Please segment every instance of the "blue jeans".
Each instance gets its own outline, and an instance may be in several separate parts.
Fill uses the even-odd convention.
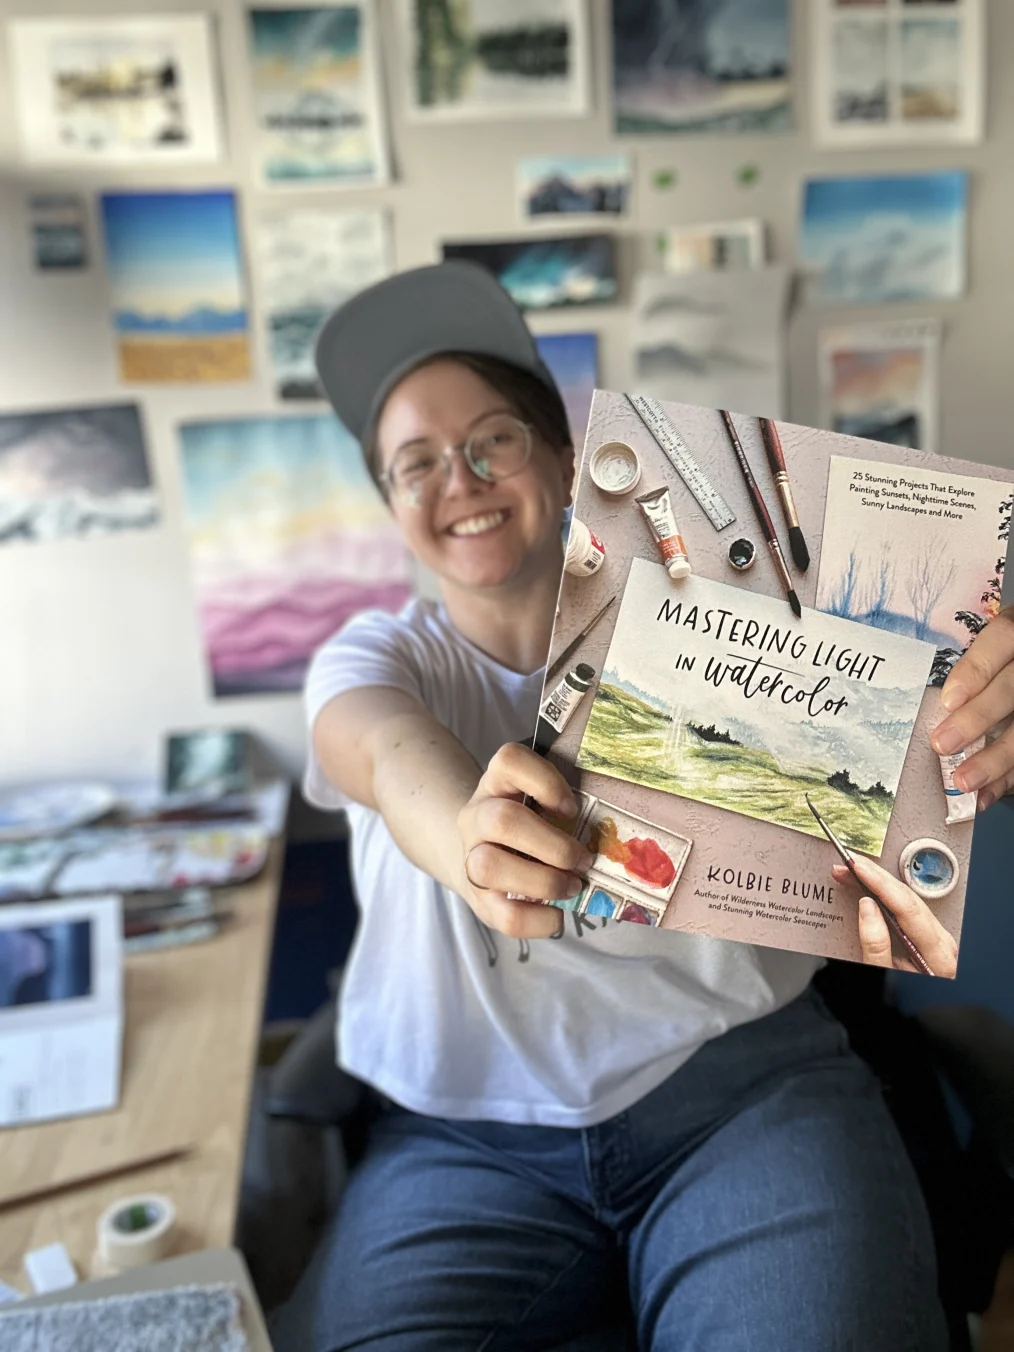
[[[353,1348],[379,1352],[503,1352],[507,1349],[614,1349],[634,1346],[615,1331],[626,1322],[642,1352],[945,1352],[948,1337],[936,1293],[934,1249],[921,1191],[873,1076],[848,1048],[845,1032],[809,991],[787,1007],[708,1042],[666,1082],[627,1111],[584,1130],[439,1120],[395,1108],[380,1118],[327,1236],[291,1302],[280,1312],[271,1330],[276,1352],[326,1352]]]

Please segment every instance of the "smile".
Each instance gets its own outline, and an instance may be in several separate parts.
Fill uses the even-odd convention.
[[[448,528],[448,533],[454,536],[476,536],[494,530],[507,520],[509,514],[504,510],[497,510],[469,517],[455,523]]]

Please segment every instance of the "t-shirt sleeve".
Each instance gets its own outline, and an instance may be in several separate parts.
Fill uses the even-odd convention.
[[[421,700],[423,696],[416,654],[404,620],[381,611],[368,611],[356,616],[318,650],[311,661],[304,684],[304,705],[308,734],[308,755],[302,790],[308,801],[318,807],[335,810],[346,806],[350,800],[327,777],[314,752],[312,733],[317,717],[325,705],[337,696],[355,689],[376,686],[398,689]]]

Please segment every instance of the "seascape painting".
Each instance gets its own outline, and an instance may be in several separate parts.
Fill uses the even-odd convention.
[[[1014,484],[835,456],[831,459],[817,593],[817,608],[890,633],[911,636],[936,647],[930,683],[942,685],[952,665],[999,610],[1014,498]]]
[[[518,184],[522,215],[534,219],[544,216],[582,214],[621,215],[628,210],[631,180],[630,157],[624,154],[609,155],[543,155],[524,158],[518,162]]]
[[[217,159],[222,150],[212,61],[210,19],[202,14],[117,18],[20,18],[10,23],[11,61],[23,146],[29,161],[70,164],[109,163],[147,165],[202,162]]]
[[[385,183],[390,175],[377,60],[373,0],[350,0],[334,5],[253,8],[248,11],[258,164],[261,178],[269,186],[353,185]]]
[[[551,372],[563,398],[575,447],[579,454],[584,444],[593,394],[598,382],[598,339],[595,333],[575,332],[536,335],[535,340],[539,355]]]
[[[373,207],[356,210],[295,209],[266,215],[258,222],[256,240],[264,309],[266,313],[270,358],[278,397],[283,400],[313,400],[324,398],[313,361],[317,337],[327,315],[357,292],[384,278],[392,269],[389,223],[385,211]]]
[[[248,317],[235,199],[230,190],[103,193],[101,201],[121,376],[130,382],[215,382],[247,379],[251,369]]]
[[[413,592],[410,558],[397,529],[367,473],[358,444],[332,415],[294,417],[266,417],[183,423],[180,428],[183,485],[197,609],[215,697],[300,690],[311,653],[352,615],[368,607],[397,612]]]
[[[806,803],[807,794],[849,845],[879,857],[934,652],[928,644],[893,634],[878,634],[874,643],[864,626],[806,609],[797,622],[781,600],[752,592],[747,607],[742,590],[694,575],[674,588],[663,566],[633,558],[619,612],[576,762],[579,768],[656,789],[812,835],[821,833]]]
[[[459,259],[476,263],[491,272],[520,308],[534,310],[566,306],[605,303],[615,300],[618,294],[614,238],[605,234],[564,236],[532,236],[514,240],[454,242],[442,245],[443,260]]]
[[[612,0],[615,130],[620,133],[722,132],[743,134],[786,130],[790,124],[791,98],[790,72],[791,60],[790,0]]]
[[[820,338],[822,423],[835,432],[917,449],[936,451],[939,394],[938,375],[941,322],[927,319],[852,326],[822,331]]]
[[[86,210],[83,197],[76,193],[32,194],[29,200],[29,214],[35,266],[41,271],[75,270],[85,268],[89,262],[86,229]]]
[[[91,536],[153,526],[159,515],[138,405],[128,404],[63,408],[0,415],[0,544]]]
[[[417,121],[454,121],[540,117],[580,116],[590,111],[587,18],[584,0],[399,0],[410,118]]]
[[[941,171],[921,174],[867,177],[811,179],[805,185],[799,252],[801,265],[811,274],[812,297],[818,301],[863,304],[949,299],[961,295],[965,288],[967,174],[963,171]]]

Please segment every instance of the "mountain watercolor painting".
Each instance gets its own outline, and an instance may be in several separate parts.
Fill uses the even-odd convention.
[[[370,607],[396,612],[412,594],[410,560],[397,530],[367,474],[358,445],[332,415],[297,417],[266,417],[184,423],[180,429],[183,480],[197,607],[215,697],[299,690],[312,652],[353,614]]]
[[[216,191],[170,191],[102,194],[101,204],[122,379],[137,382],[213,382],[247,379],[251,368],[248,312],[234,192]]]

